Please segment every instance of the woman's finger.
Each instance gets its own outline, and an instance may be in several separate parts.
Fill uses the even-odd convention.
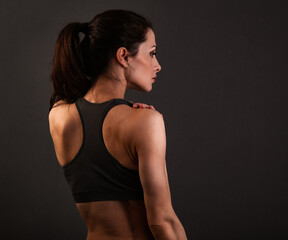
[[[133,103],[133,108],[143,108],[154,109],[155,111],[155,109],[152,105],[148,105],[143,103],[135,103],[131,102]]]

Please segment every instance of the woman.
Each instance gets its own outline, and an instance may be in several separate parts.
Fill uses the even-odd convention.
[[[134,109],[132,103],[124,99],[126,88],[148,92],[151,91],[156,75],[161,69],[156,57],[156,46],[154,33],[151,23],[141,16],[131,11],[119,10],[110,10],[95,16],[93,20],[88,23],[70,23],[59,34],[56,45],[51,78],[54,90],[50,102],[49,124],[57,158],[71,189],[77,207],[88,229],[87,239],[132,240],[164,239],[166,240],[187,239],[184,229],[172,207],[165,160],[166,144],[165,128],[162,114],[157,111],[151,106],[144,105],[142,109]],[[79,33],[84,33],[84,38],[80,42]]]

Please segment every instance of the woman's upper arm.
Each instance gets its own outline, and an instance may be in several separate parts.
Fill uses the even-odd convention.
[[[143,110],[143,114],[140,118],[140,122],[135,133],[135,145],[138,158],[139,173],[142,186],[143,186],[145,204],[147,211],[147,215],[149,224],[158,224],[165,221],[170,221],[174,216],[174,211],[172,207],[166,165],[166,136],[163,115],[156,111]]]

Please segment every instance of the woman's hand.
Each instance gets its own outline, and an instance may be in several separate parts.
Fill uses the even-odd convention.
[[[143,103],[135,103],[131,101],[128,102],[134,103],[133,104],[133,108],[145,108],[154,109],[155,111],[155,109],[152,105],[148,105]]]

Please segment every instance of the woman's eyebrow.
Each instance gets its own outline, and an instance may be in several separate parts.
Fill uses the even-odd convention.
[[[157,50],[157,46],[155,45],[154,44],[151,48],[155,47]]]

